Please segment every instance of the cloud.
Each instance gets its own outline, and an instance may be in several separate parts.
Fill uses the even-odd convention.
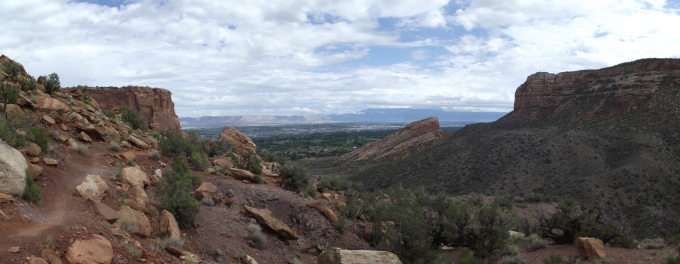
[[[512,109],[515,89],[531,74],[538,71],[555,72],[603,67],[644,57],[678,57],[680,36],[674,26],[680,24],[677,8],[663,1],[610,0],[596,1],[494,1],[490,0],[454,1],[377,0],[347,1],[296,0],[286,1],[133,0],[98,2],[28,0],[0,2],[0,15],[5,25],[0,33],[0,52],[22,63],[31,74],[39,75],[58,72],[64,85],[121,86],[130,84],[165,88],[172,91],[177,113],[181,116],[260,114],[324,114],[356,112],[366,108],[385,107],[409,107],[470,110],[475,111],[508,111]],[[385,60],[370,53],[389,46],[388,56],[399,59]]]

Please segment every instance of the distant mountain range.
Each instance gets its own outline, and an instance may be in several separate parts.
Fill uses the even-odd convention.
[[[229,125],[264,124],[309,123],[344,122],[379,123],[383,122],[396,123],[409,123],[433,116],[437,117],[442,124],[458,124],[462,125],[474,123],[487,122],[493,122],[508,113],[502,112],[451,112],[435,109],[419,109],[401,108],[399,109],[367,109],[358,113],[335,115],[312,115],[308,116],[296,115],[290,116],[268,115],[226,116],[205,116],[196,118],[190,117],[179,117],[180,123],[183,128],[192,127],[219,127]]]

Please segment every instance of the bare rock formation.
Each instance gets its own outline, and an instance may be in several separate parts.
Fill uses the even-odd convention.
[[[28,164],[22,154],[17,150],[1,141],[0,142],[0,193],[4,192],[19,197],[23,194],[26,183],[26,169],[28,168]]]
[[[239,153],[251,152],[256,153],[256,146],[252,140],[242,133],[236,129],[232,127],[226,126],[223,130],[220,135],[219,140],[225,140],[229,142],[233,147],[235,152]]]
[[[126,205],[125,205],[118,211],[119,219],[112,226],[123,229],[138,235],[141,237],[150,237],[151,233],[151,226],[149,220],[145,214],[137,210],[133,209]]]
[[[410,124],[398,131],[381,140],[367,144],[356,150],[339,157],[339,161],[360,161],[379,162],[400,159],[440,144],[448,138],[448,135],[440,129],[439,120],[435,117],[430,117]]]
[[[176,239],[181,239],[181,235],[179,227],[174,216],[168,210],[163,210],[159,216],[159,220],[160,236],[165,237]]]
[[[318,259],[318,264],[339,264],[362,263],[370,263],[393,264],[400,264],[402,263],[396,255],[392,253],[384,251],[358,250],[345,250],[338,248],[332,248],[323,252]]]
[[[169,129],[179,133],[181,130],[179,120],[175,112],[173,103],[170,91],[159,88],[137,87],[125,87],[121,88],[113,87],[98,87],[87,90],[87,95],[93,98],[102,109],[112,110],[121,106],[126,106],[140,112],[148,123],[150,128],[154,130],[162,130]]]
[[[579,258],[583,260],[604,259],[607,257],[605,248],[603,243],[600,239],[594,238],[577,238],[577,247],[579,255]]]
[[[566,72],[556,74],[540,72],[528,76],[526,81],[516,90],[514,108],[513,112],[501,119],[501,123],[505,122],[528,121],[553,121],[558,119],[565,121],[582,121],[594,118],[606,118],[612,120],[618,119],[631,112],[640,109],[662,85],[672,83],[674,77],[680,75],[680,60],[666,59],[642,59],[635,61],[621,64],[603,69]]]

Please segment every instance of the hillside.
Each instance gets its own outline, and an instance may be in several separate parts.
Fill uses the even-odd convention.
[[[352,179],[360,181],[370,188],[382,188],[394,185],[422,186],[431,191],[459,195],[475,192],[490,194],[506,194],[535,199],[546,196],[573,197],[587,204],[600,206],[623,226],[630,226],[637,238],[674,235],[680,226],[680,80],[680,59],[644,59],[607,68],[554,74],[546,73],[534,73],[516,90],[515,110],[493,123],[470,125],[454,133],[448,141],[436,147],[403,160],[386,163],[360,171]]]

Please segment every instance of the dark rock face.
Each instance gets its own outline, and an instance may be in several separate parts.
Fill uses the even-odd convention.
[[[159,88],[133,87],[125,87],[121,88],[111,87],[102,87],[100,88],[92,88],[87,91],[87,95],[93,98],[102,109],[110,110],[122,106],[126,106],[132,109],[139,111],[148,123],[150,128],[154,130],[161,130],[170,129],[176,132],[181,132],[181,129],[178,116],[176,115],[170,91]]]
[[[680,157],[680,59],[644,59],[603,69],[553,74],[543,73],[532,74],[517,90],[514,111],[495,122],[468,126],[454,133],[450,139],[436,147],[405,159],[370,167],[354,176],[354,180],[362,181],[367,188],[382,188],[399,184],[403,186],[422,186],[435,193],[444,192],[454,195],[464,195],[474,191],[492,195],[509,194],[531,200],[543,197],[572,197],[589,206],[604,206],[607,215],[622,225],[631,227],[632,233],[639,238],[666,236],[680,231]]]

